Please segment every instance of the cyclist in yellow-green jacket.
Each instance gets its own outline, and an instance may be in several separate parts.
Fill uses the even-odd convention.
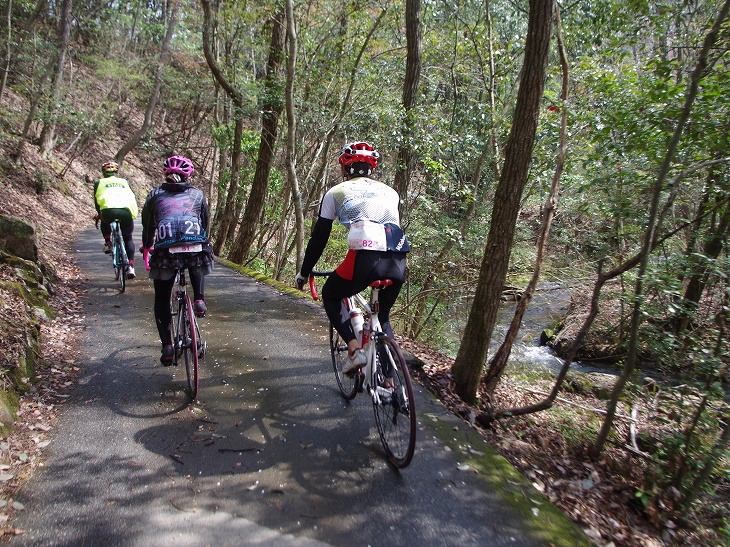
[[[139,212],[136,198],[128,182],[124,179],[117,176],[119,165],[113,161],[108,161],[102,167],[102,178],[96,181],[94,185],[94,194],[95,206],[97,213],[93,219],[101,221],[101,231],[105,241],[103,251],[107,254],[111,253],[111,222],[118,219],[121,229],[129,261],[129,265],[126,276],[131,279],[135,277],[134,265],[134,244],[132,239],[134,226],[133,222]]]

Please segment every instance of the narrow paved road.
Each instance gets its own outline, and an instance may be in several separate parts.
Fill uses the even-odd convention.
[[[347,404],[340,396],[330,367],[325,314],[319,305],[289,296],[219,264],[207,280],[206,293],[209,314],[202,323],[209,350],[202,366],[199,402],[190,406],[184,391],[185,369],[161,366],[152,309],[152,285],[144,273],[120,295],[115,285],[109,258],[102,253],[99,233],[91,228],[77,241],[75,256],[89,280],[85,287],[86,339],[80,360],[81,380],[53,435],[45,463],[19,498],[27,507],[14,523],[26,533],[11,540],[18,545],[371,545],[577,545],[586,541],[577,529],[508,468],[479,438],[416,385],[419,432],[416,455],[410,467],[398,472],[386,462],[374,425],[372,407],[364,395]],[[475,459],[484,464],[478,473]]]

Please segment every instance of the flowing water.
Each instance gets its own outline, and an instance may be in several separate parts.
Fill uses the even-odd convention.
[[[532,299],[524,315],[519,333],[511,352],[510,363],[516,363],[535,368],[544,368],[557,373],[563,365],[563,361],[555,355],[549,347],[540,345],[540,338],[544,329],[550,328],[563,318],[568,308],[572,292],[571,288],[552,282],[540,282],[537,287]],[[471,299],[455,300],[456,309],[451,314],[459,324],[448,330],[445,335],[445,347],[437,349],[454,357],[461,339],[461,329],[465,324],[471,305]],[[489,353],[491,357],[503,341],[515,311],[517,301],[504,301],[500,307],[491,340]],[[616,367],[604,367],[575,362],[571,368],[583,372],[604,372],[617,375]]]
[[[540,283],[525,313],[519,333],[510,355],[510,364],[518,364],[525,367],[546,369],[557,374],[565,362],[556,356],[549,347],[540,345],[540,337],[543,330],[552,327],[564,317],[569,306],[572,290],[556,283],[545,282]],[[500,307],[490,345],[489,359],[503,341],[515,310],[516,302],[504,302]],[[586,373],[596,372],[614,375],[620,375],[621,367],[608,364],[596,364],[577,361],[571,364],[571,370]],[[686,379],[675,377],[669,377],[655,370],[640,367],[642,376],[650,377],[660,384],[675,384],[686,383]],[[730,384],[725,384],[724,388],[726,400],[730,401]],[[462,335],[458,332],[458,337],[454,340],[456,349]]]

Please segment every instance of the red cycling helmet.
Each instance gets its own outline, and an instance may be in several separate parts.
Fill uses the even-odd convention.
[[[354,163],[360,162],[369,164],[374,171],[378,164],[379,154],[369,143],[361,141],[347,144],[343,146],[339,156],[339,163],[343,166],[348,166]]]
[[[194,172],[194,168],[191,160],[183,156],[175,155],[166,159],[163,165],[163,173],[166,177],[172,174],[177,174],[181,176],[185,179],[189,178]]]

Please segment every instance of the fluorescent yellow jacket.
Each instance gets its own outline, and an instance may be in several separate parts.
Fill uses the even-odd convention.
[[[138,215],[138,207],[136,198],[129,185],[126,180],[115,176],[100,178],[95,186],[95,199],[98,210],[109,209],[129,209],[133,219]]]

